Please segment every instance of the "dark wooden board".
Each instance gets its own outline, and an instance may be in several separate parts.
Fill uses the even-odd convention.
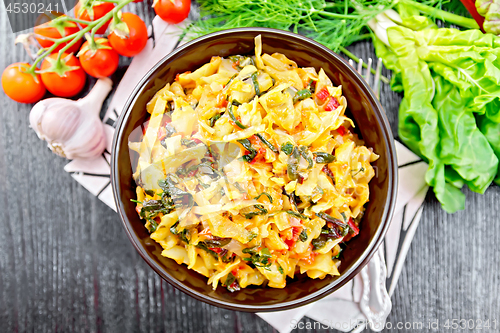
[[[66,161],[52,154],[29,127],[28,117],[30,106],[17,104],[1,94],[0,102],[0,332],[272,332],[273,328],[254,314],[232,312],[201,303],[183,294],[161,280],[142,260],[131,245],[121,225],[118,215],[84,189],[63,170]],[[451,215],[445,213],[431,193],[427,196],[424,212],[393,298],[393,310],[388,320],[394,325],[398,322],[428,322],[438,320],[442,326],[448,319],[497,320],[497,329],[480,331],[500,331],[500,269],[500,188],[492,185],[484,196],[466,191],[467,205],[464,211]],[[0,5],[0,70],[12,62],[29,60],[20,46],[13,47],[14,36],[10,31],[5,10]],[[398,106],[401,97],[383,85],[382,101],[395,132]],[[154,15],[149,2],[130,6],[149,23]],[[366,59],[374,53],[368,42],[350,48],[353,53]],[[119,73],[124,74],[128,60],[123,59]],[[310,320],[304,319],[302,323],[313,325]],[[314,331],[305,329],[296,332]]]

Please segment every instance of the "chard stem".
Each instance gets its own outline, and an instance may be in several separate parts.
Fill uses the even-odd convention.
[[[450,23],[466,28],[476,29],[480,29],[479,25],[474,19],[468,18],[445,11],[440,9],[417,2],[412,0],[400,0],[400,2],[413,6],[421,12],[437,18]]]

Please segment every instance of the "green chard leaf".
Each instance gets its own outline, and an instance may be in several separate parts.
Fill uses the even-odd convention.
[[[297,91],[293,98],[293,102],[294,104],[298,102],[299,101],[303,100],[312,96],[312,94],[310,90],[308,89],[305,89]]]
[[[263,215],[267,214],[268,212],[263,205],[258,204],[253,206],[259,210],[252,212],[244,214],[243,214],[246,219],[250,219],[254,217],[254,216]]]
[[[230,272],[227,277],[224,283],[224,284],[228,290],[228,291],[233,292],[241,290],[237,280],[235,276]]]
[[[233,105],[240,105],[240,103],[234,100],[229,103],[227,110],[231,119],[236,125],[242,129],[246,129],[246,126],[242,124],[239,120],[237,120],[234,114],[233,107]]]
[[[235,276],[231,273],[229,273],[224,283],[225,286],[230,286],[235,280],[236,282],[236,280]]]
[[[267,197],[271,204],[273,203],[273,201],[272,197],[269,193],[265,192],[262,192],[262,193],[258,195],[258,196],[253,199],[258,200],[259,200],[260,197],[264,195]]]
[[[170,227],[170,232],[175,235],[176,235],[183,241],[188,244],[189,244],[188,233],[189,233],[187,229],[184,229],[180,231],[177,229],[179,222],[178,220],[175,224]]]
[[[299,160],[300,156],[301,156],[298,148],[294,147],[289,159],[288,158],[287,167],[287,174],[289,178],[293,181],[299,179],[298,168]]]
[[[261,93],[257,77],[258,72],[255,72],[251,74],[251,77],[255,92],[256,95],[259,96],[261,95]]]
[[[291,210],[285,210],[287,211],[283,211],[286,213],[293,216],[298,218],[302,220],[306,220],[306,221],[310,219],[308,217],[304,215]]]
[[[147,195],[153,197],[155,196],[155,191],[153,190],[144,190]]]
[[[220,113],[215,115],[209,119],[210,127],[213,127],[215,124],[217,120],[221,118],[221,114]]]
[[[244,261],[250,262],[256,267],[262,267],[268,269],[271,265],[272,264],[269,260],[273,257],[272,256],[268,248],[263,248],[260,250],[258,250],[258,247],[253,248],[246,248],[241,251],[245,254],[249,254],[251,256],[243,258]]]
[[[315,152],[314,154],[316,163],[321,164],[328,164],[333,162],[337,159],[336,158],[334,155],[324,152]]]
[[[256,133],[258,134],[255,134],[265,145],[275,153],[279,153],[278,149],[261,134],[260,133]]]
[[[408,147],[428,161],[429,168],[426,174],[426,180],[429,185],[433,186],[436,196],[446,211],[453,212],[464,208],[465,198],[459,189],[446,181],[453,173],[445,172],[448,164],[475,189],[481,189],[490,183],[486,180],[491,178],[491,173],[487,176],[474,175],[473,169],[464,173],[465,168],[459,168],[457,162],[450,159],[448,148],[444,151],[440,147],[450,145],[449,139],[454,137],[454,133],[444,133],[452,129],[440,127],[442,121],[451,122],[450,126],[457,126],[456,121],[459,121],[478,138],[477,131],[464,124],[464,119],[448,114],[443,114],[446,103],[443,99],[445,95],[440,94],[447,87],[440,80],[436,81],[436,73],[432,71],[427,61],[440,62],[445,62],[451,58],[442,54],[436,54],[434,48],[423,45],[422,41],[441,43],[452,43],[449,30],[445,35],[437,37],[447,29],[428,29],[420,31],[415,31],[398,25],[387,30],[392,52],[397,56],[397,64],[392,56],[389,65],[399,70],[401,81],[405,94],[399,110],[399,136]],[[454,111],[466,109],[466,101],[459,99],[459,105],[453,105]],[[471,160],[472,155],[460,154],[456,155],[468,160],[469,165],[474,164]],[[385,50],[381,47],[380,43],[376,44],[378,55]],[[491,154],[487,152],[485,157],[487,161],[491,161]],[[464,43],[464,36],[456,36],[460,42]],[[458,148],[458,152],[466,147],[461,143]],[[436,82],[442,86],[436,88]],[[447,92],[454,93],[449,88]],[[418,48],[420,52],[414,52]],[[446,106],[447,110],[452,106]],[[440,109],[439,113],[436,107]]]
[[[459,90],[454,86],[446,81],[441,76],[435,76],[434,80],[436,87],[436,94],[432,104],[438,112],[440,127],[440,145],[439,156],[442,162],[453,169],[462,178],[472,191],[483,193],[496,176],[498,169],[498,159],[495,154],[487,139],[479,129],[476,124],[476,120],[473,113],[468,111],[464,106],[465,101],[461,98]]]
[[[445,210],[451,213],[464,208],[465,197],[459,188],[465,183],[473,191],[483,193],[498,173],[498,155],[495,150],[494,139],[483,134],[488,133],[482,124],[500,123],[500,54],[499,39],[476,30],[459,31],[454,29],[426,29],[415,31],[401,27],[388,29],[388,34],[392,49],[398,58],[405,95],[400,107],[400,121],[399,128],[400,138],[414,151],[418,153],[429,162],[429,169],[426,175],[426,181],[433,187],[437,197]],[[420,93],[427,87],[427,98]],[[411,51],[418,48],[418,52]]]
[[[309,151],[307,147],[305,146],[300,146],[299,149],[300,154],[308,163],[308,169],[311,169],[313,166],[313,160],[311,156],[309,155]]]
[[[478,124],[479,128],[486,138],[494,151],[496,156],[500,161],[500,122],[495,122],[489,119],[485,115],[476,117]],[[500,185],[500,163],[499,167],[495,181],[496,185]]]
[[[162,199],[162,203],[167,204],[170,200],[175,206],[175,208],[190,207],[194,206],[194,200],[193,196],[189,193],[177,187],[177,183],[173,179],[170,173],[165,180],[160,180],[158,183],[159,187],[163,190]],[[167,200],[166,196],[168,196],[169,200]]]
[[[199,242],[196,246],[196,247],[201,249],[205,251],[211,255],[216,259],[218,260],[218,254],[214,251],[209,248],[205,242]]]
[[[157,222],[153,219],[148,219],[148,220],[150,224],[150,232],[152,233],[156,231],[158,227],[158,226]]]
[[[291,155],[293,151],[294,147],[292,143],[288,142],[281,146],[281,151],[282,151],[287,155]]]
[[[299,240],[303,242],[307,241],[308,237],[306,230],[307,229],[303,229],[299,235]]]
[[[249,163],[250,162],[255,158],[257,154],[257,150],[254,148],[253,147],[249,139],[240,139],[242,140],[237,140],[245,149],[249,151],[249,154],[242,156],[242,158],[244,161]]]
[[[341,248],[340,246],[339,251],[337,254],[338,255],[332,256],[332,259],[338,259],[340,256],[343,250],[342,246]]]

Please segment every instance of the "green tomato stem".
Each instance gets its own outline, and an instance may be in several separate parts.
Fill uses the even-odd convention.
[[[118,11],[122,8],[134,0],[116,0],[117,6],[113,10],[109,12],[105,15],[97,20],[88,22],[89,21],[84,21],[87,26],[83,29],[77,32],[62,38],[54,40],[54,44],[47,49],[41,56],[36,59],[30,68],[29,71],[35,72],[36,69],[41,60],[52,53],[57,47],[63,43],[70,42],[59,51],[58,55],[57,62],[60,62],[60,59],[63,53],[73,45],[80,39],[88,32],[92,30],[91,37],[94,38],[95,32],[101,27],[115,15],[117,15]],[[78,19],[67,17],[63,19],[72,21],[76,20],[83,21]],[[64,18],[60,18],[61,20]]]
[[[70,47],[78,42],[84,35],[86,33],[85,29],[81,30],[80,30],[73,39],[60,50],[59,49],[57,60],[59,62],[61,58],[65,51],[67,51]]]
[[[45,51],[35,60],[33,64],[30,68],[29,71],[35,71],[39,62],[47,56],[51,54],[57,47],[57,46],[60,45],[55,43]]]
[[[113,18],[116,12],[117,14],[119,10],[120,9],[128,3],[134,0],[125,0],[128,1],[128,2],[121,6],[118,6],[116,7],[110,12],[106,15],[111,14],[109,18],[109,19],[103,20],[99,20],[100,22],[92,28],[91,35],[92,40],[95,40],[95,35],[98,29],[99,29],[105,24],[109,21],[109,20],[112,16]]]
[[[430,6],[411,0],[400,0],[400,2],[413,6],[421,12],[440,19],[449,23],[455,24],[467,28],[476,29],[480,29],[478,23],[473,19],[464,17]]]
[[[90,38],[89,39],[87,34],[86,37],[86,38],[89,44],[89,49],[93,52],[95,52],[97,49],[97,45],[96,41],[93,37],[92,34]]]
[[[22,63],[19,67],[19,70],[24,73],[32,75],[34,79],[38,82],[37,78],[36,73],[31,67],[32,66],[27,66],[23,64]]]
[[[114,12],[113,13],[113,20],[118,21],[120,21],[120,19],[118,15],[118,11]]]
[[[67,20],[70,21],[77,23],[88,25],[88,24],[92,23],[92,21],[88,21],[76,18],[70,17],[68,17]]]

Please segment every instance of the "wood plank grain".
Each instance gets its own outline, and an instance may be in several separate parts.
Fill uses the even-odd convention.
[[[139,256],[130,244],[117,215],[73,180],[63,169],[66,161],[53,155],[28,126],[29,105],[18,105],[2,95],[0,101],[0,203],[3,208],[0,213],[0,332],[275,332],[272,327],[255,315],[224,310],[197,301],[176,290],[159,278]],[[453,215],[445,214],[432,194],[427,197],[423,216],[393,299],[393,310],[389,318],[391,322],[444,320],[455,318],[500,320],[499,281],[500,207],[500,189],[493,185],[483,196],[466,191],[467,205],[465,210]],[[14,47],[4,8],[0,5],[0,69],[13,62],[28,59],[20,46]],[[388,85],[383,85],[381,99],[395,134],[397,129],[397,110],[402,95],[393,93]],[[128,8],[137,13],[149,23],[154,15],[150,1],[132,5]],[[374,56],[370,43],[360,43],[349,49],[363,58]],[[113,76],[116,83],[123,74],[129,61],[122,58],[119,71]],[[295,332],[321,331],[302,329]],[[88,81],[86,91],[94,81]],[[313,323],[308,318],[302,323]]]

